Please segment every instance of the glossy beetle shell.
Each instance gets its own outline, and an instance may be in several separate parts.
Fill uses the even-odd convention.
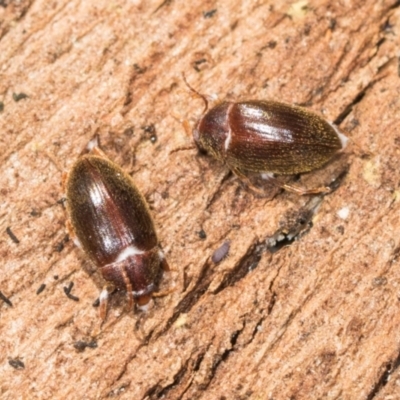
[[[306,109],[272,101],[245,101],[236,103],[230,102],[223,102],[205,112],[197,124],[193,133],[194,139],[198,147],[225,163],[234,170],[254,172],[266,172],[281,175],[290,175],[312,171],[326,164],[332,157],[336,153],[344,147],[346,139],[344,135],[340,134],[332,125],[319,116]]]
[[[126,174],[116,165],[104,157],[93,155],[82,156],[73,166],[66,183],[67,207],[73,232],[78,243],[99,269],[104,279],[110,282],[114,287],[127,291],[129,296],[137,298],[139,304],[146,304],[149,300],[152,293],[157,289],[162,273],[161,268],[168,269],[156,235],[154,225],[145,200],[133,183],[130,177]]]

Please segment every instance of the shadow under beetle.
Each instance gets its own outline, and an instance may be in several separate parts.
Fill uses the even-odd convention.
[[[318,115],[304,108],[273,101],[265,101],[253,100],[237,102],[222,102],[209,109],[207,98],[191,87],[183,76],[184,81],[191,91],[203,99],[205,107],[202,115],[193,129],[193,138],[198,148],[216,159],[225,163],[230,169],[234,173],[256,192],[261,192],[248,180],[247,173],[261,173],[263,178],[278,186],[301,195],[331,192],[329,187],[306,189],[293,185],[283,184],[275,177],[281,175],[295,175],[312,171],[325,165],[337,153],[345,147],[348,139],[334,126]]]
[[[127,291],[129,307],[133,308],[134,299],[140,307],[145,308],[152,296],[165,294],[156,293],[163,271],[168,271],[169,267],[157,238],[152,218],[145,200],[127,174],[122,169],[105,157],[98,148],[94,148],[91,153],[80,157],[73,166],[65,182],[69,221],[67,225],[70,235],[96,265],[103,277],[109,284],[104,287],[100,295],[100,317],[105,319],[109,294],[115,289]]]

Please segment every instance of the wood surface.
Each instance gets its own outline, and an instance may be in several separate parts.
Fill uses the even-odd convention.
[[[180,0],[86,1],[2,0],[0,6],[0,291],[13,305],[0,300],[0,399],[8,399],[270,399],[328,399],[387,400],[400,398],[400,167],[400,90],[399,63],[400,2],[393,0],[215,1],[184,1]],[[156,299],[148,313],[127,310],[124,294],[114,294],[106,321],[101,327],[97,308],[92,306],[104,284],[83,253],[66,236],[66,213],[63,205],[62,178],[96,133],[106,154],[129,173],[149,202],[159,238],[173,271],[164,276],[161,290],[175,289],[171,295]],[[317,181],[332,183],[335,190],[327,196],[301,196],[281,191],[265,198],[252,192],[220,163],[198,153],[184,127],[185,119],[192,127],[204,106],[184,85],[182,71],[193,87],[215,100],[272,99],[306,106],[338,125],[351,141],[343,154],[323,170],[300,178],[304,186]],[[229,256],[216,265],[210,256],[226,239],[231,241]],[[69,298],[63,289],[73,283]]]

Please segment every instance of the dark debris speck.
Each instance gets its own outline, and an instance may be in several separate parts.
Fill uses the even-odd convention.
[[[218,9],[214,9],[204,12],[203,13],[203,17],[206,19],[211,18],[216,14],[217,10]]]
[[[150,125],[142,126],[141,129],[143,130],[145,137],[149,138],[152,144],[153,143],[157,142],[158,137],[157,139],[156,129],[154,124],[148,124]]]
[[[136,73],[139,74],[144,74],[142,73],[146,72],[146,69],[148,69],[144,67],[140,67],[137,63],[133,64],[133,67]]]
[[[9,365],[13,367],[13,368],[17,370],[21,370],[25,368],[25,364],[19,359],[9,359]]]
[[[200,239],[204,240],[208,237],[207,236],[206,232],[202,229],[198,232],[197,232]]]
[[[7,227],[6,230],[6,232],[11,239],[14,243],[19,244],[20,242],[20,241],[12,231],[10,227]]]
[[[79,297],[75,296],[72,293],[71,295],[71,291],[74,285],[74,282],[70,282],[70,283],[67,288],[65,285],[63,288],[64,292],[68,298],[72,300],[77,302],[79,301]]]
[[[19,102],[19,101],[29,97],[28,95],[22,92],[20,93],[14,93],[13,92],[12,97],[15,102]]]
[[[74,348],[79,352],[83,352],[86,348],[97,348],[98,346],[96,341],[94,340],[93,340],[89,342],[83,341],[78,341],[73,344]]]
[[[37,290],[36,293],[38,295],[43,292],[46,287],[46,284],[42,283]]]
[[[65,244],[69,241],[69,236],[68,234],[64,236],[64,237],[60,242],[55,245],[55,251],[57,252],[61,252],[64,248]]]
[[[36,210],[37,209],[32,209],[30,213],[30,216],[35,217],[40,216],[41,214],[41,212]]]
[[[4,302],[11,307],[13,306],[13,305],[10,299],[7,297],[0,291],[0,299],[4,301],[2,302]]]

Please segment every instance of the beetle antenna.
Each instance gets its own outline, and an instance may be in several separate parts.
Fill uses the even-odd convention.
[[[187,150],[191,150],[196,148],[196,146],[194,145],[191,145],[187,146],[180,146],[172,150],[171,150],[169,154],[170,154],[180,151]]]
[[[196,90],[189,84],[187,80],[184,72],[182,72],[182,77],[186,85],[189,89],[191,91],[194,93],[203,100],[205,107],[203,113],[204,115],[208,109],[208,102],[207,98]]]

